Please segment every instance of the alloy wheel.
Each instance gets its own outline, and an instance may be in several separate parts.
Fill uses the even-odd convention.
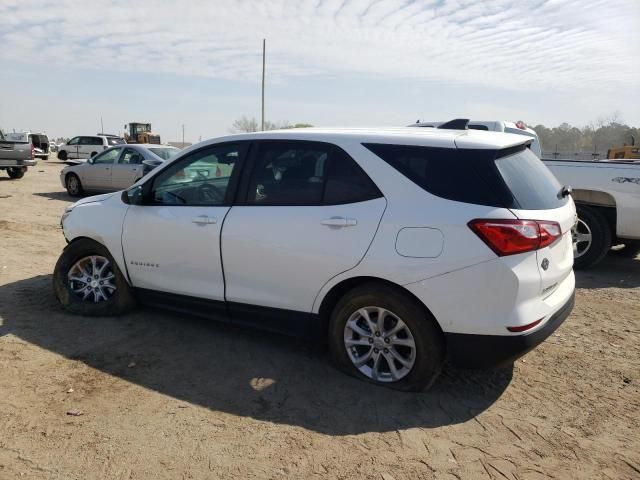
[[[69,191],[72,195],[74,195],[78,194],[79,190],[79,180],[73,175],[72,175],[68,178],[67,183],[67,187]]]
[[[578,219],[572,230],[572,237],[574,258],[578,258],[584,255],[589,249],[592,243],[592,232],[589,226],[582,220]]]
[[[384,308],[373,306],[358,309],[350,316],[345,325],[344,332],[344,346],[353,365],[363,374],[373,380],[381,382],[395,382],[405,377],[411,370],[415,363],[416,357],[416,346],[414,338],[408,326],[395,314]]]
[[[70,289],[74,295],[84,301],[96,303],[107,301],[116,293],[117,288],[115,284],[115,275],[109,260],[102,256],[94,255],[82,258],[75,263],[69,270],[67,275]]]

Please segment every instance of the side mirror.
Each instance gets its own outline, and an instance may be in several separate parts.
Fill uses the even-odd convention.
[[[121,195],[121,199],[125,204],[130,205],[142,205],[143,193],[142,185],[137,185],[123,191]]]
[[[98,152],[92,152],[90,156],[91,156],[92,159],[96,154]]]

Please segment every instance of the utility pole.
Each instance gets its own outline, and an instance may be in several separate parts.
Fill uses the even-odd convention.
[[[182,142],[184,148],[184,124],[182,124]]]
[[[101,115],[100,119],[101,123],[101,133],[104,133],[103,119]]]
[[[264,100],[265,86],[265,66],[266,44],[266,39],[263,39],[263,44],[262,67],[262,93],[261,108],[262,112],[261,119],[261,130],[264,131],[265,127],[265,104]]]

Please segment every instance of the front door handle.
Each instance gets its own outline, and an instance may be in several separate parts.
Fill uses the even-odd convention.
[[[328,218],[321,221],[322,225],[333,227],[344,227],[353,226],[357,225],[357,220],[352,218],[348,218],[336,216]]]
[[[217,223],[217,219],[213,217],[210,217],[206,215],[202,215],[192,219],[192,222],[200,225],[215,224]]]

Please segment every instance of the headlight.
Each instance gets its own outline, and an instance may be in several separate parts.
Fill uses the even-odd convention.
[[[73,207],[67,207],[62,215],[60,222],[60,223],[61,228],[65,228],[63,224],[65,219],[69,216],[73,209]]]

